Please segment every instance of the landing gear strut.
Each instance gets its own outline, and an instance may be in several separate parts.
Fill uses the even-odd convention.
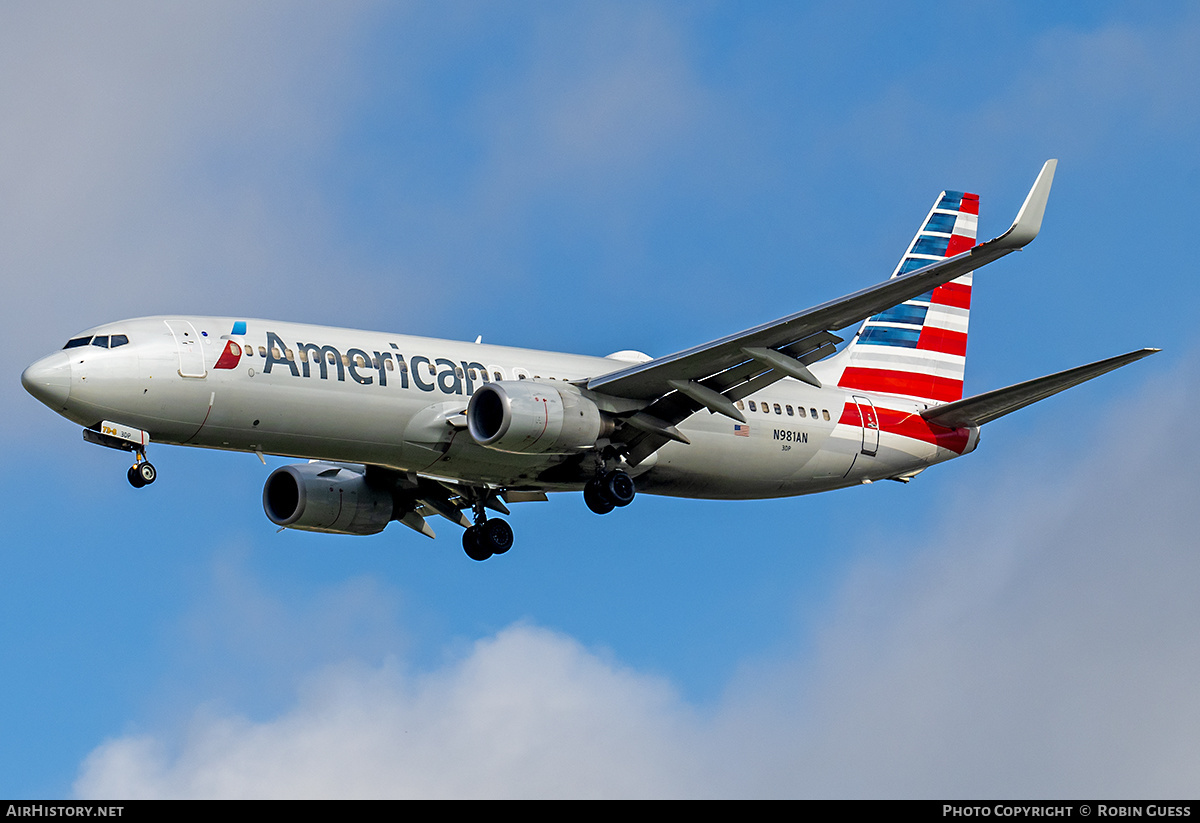
[[[128,470],[127,475],[128,480],[131,485],[136,488],[141,488],[152,483],[156,480],[157,474],[155,467],[145,459],[145,452],[139,452],[137,456],[137,462]]]
[[[463,548],[470,558],[477,561],[484,561],[495,555],[506,553],[512,546],[514,539],[512,529],[506,521],[498,518],[488,519],[484,510],[484,501],[482,497],[473,503],[475,524],[467,528],[463,535]]]
[[[636,491],[634,482],[627,473],[618,468],[588,482],[584,489],[584,500],[590,510],[598,514],[606,514],[615,508],[629,505],[633,501]]]

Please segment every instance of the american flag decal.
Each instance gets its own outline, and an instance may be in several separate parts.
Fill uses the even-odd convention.
[[[744,425],[740,424],[734,424],[734,434],[738,436],[748,437],[749,435],[750,426],[748,424]]]

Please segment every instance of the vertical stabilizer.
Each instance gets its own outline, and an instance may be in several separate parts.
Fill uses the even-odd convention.
[[[846,349],[820,365],[827,381],[849,390],[893,394],[941,403],[962,399],[972,275],[967,274],[866,320]],[[893,273],[893,278],[964,252],[976,245],[979,195],[946,190],[937,200]]]

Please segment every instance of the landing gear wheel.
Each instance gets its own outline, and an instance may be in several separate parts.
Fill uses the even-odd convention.
[[[503,519],[491,518],[478,527],[480,535],[479,543],[488,548],[491,553],[497,555],[505,553],[512,547],[514,539],[511,527]]]
[[[462,541],[464,550],[471,559],[478,561],[483,561],[488,559],[492,556],[493,552],[485,546],[485,542],[482,538],[480,526],[471,526],[465,530]]]
[[[609,513],[615,508],[615,504],[608,500],[601,488],[599,480],[592,480],[585,485],[583,494],[585,503],[590,510],[595,513],[601,515]]]
[[[151,463],[144,461],[134,467],[144,485],[149,485],[155,481],[157,475],[156,470]]]
[[[139,466],[135,465],[130,467],[127,473],[127,478],[130,484],[135,488],[143,488],[146,484],[141,475],[139,470]]]
[[[601,481],[601,489],[604,495],[615,507],[623,507],[628,505],[633,501],[636,491],[633,479],[625,472],[619,469],[611,471],[605,475]]]

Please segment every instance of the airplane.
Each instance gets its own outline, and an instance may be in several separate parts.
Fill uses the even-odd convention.
[[[39,401],[82,427],[85,441],[134,453],[127,480],[138,489],[156,481],[157,469],[145,458],[149,443],[160,443],[256,453],[308,460],[278,468],[266,480],[262,496],[265,513],[279,528],[363,536],[380,533],[392,520],[434,538],[428,518],[435,514],[463,527],[463,549],[475,561],[505,553],[513,544],[513,530],[503,518],[512,503],[546,500],[549,492],[582,492],[586,507],[600,515],[631,504],[637,492],[708,499],[754,499],[796,496],[892,479],[906,483],[930,466],[973,452],[986,422],[1159,351],[1147,348],[963,399],[963,383],[973,271],[1029,244],[1040,229],[1057,162],[1049,159],[1041,170],[1010,228],[994,239],[976,245],[979,196],[954,190],[941,192],[889,280],[795,314],[659,358],[630,350],[599,357],[245,318],[169,316],[130,319],[85,330],[23,371],[22,384]],[[861,323],[848,345],[833,332]]]

